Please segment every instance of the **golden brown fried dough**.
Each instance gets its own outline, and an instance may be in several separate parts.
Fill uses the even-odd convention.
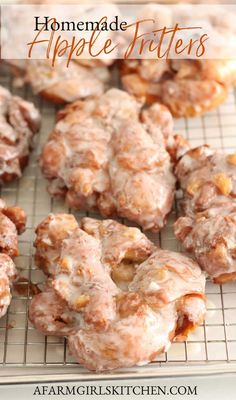
[[[36,264],[48,272],[50,279],[50,287],[45,292],[35,295],[30,306],[29,317],[35,327],[45,334],[64,336],[68,337],[69,349],[78,362],[92,370],[100,371],[145,364],[156,359],[161,352],[166,351],[174,339],[182,340],[203,321],[205,313],[205,300],[204,295],[205,277],[196,263],[185,256],[156,248],[139,229],[125,226],[113,220],[96,220],[89,218],[83,218],[80,224],[75,227],[73,217],[63,214],[55,215],[51,214],[37,227],[36,250]]]
[[[19,254],[18,247],[18,238],[17,233],[21,233],[24,231],[26,223],[26,217],[25,213],[21,208],[17,207],[7,207],[3,200],[0,199],[0,317],[2,317],[6,312],[11,300],[11,291],[10,291],[12,283],[16,277],[17,273],[15,265],[12,258]]]
[[[0,183],[1,185],[21,176],[23,168],[26,166],[31,148],[33,135],[37,132],[40,126],[40,116],[38,111],[32,103],[28,102],[17,96],[11,95],[9,91],[2,87],[0,87]]]
[[[236,279],[236,161],[235,154],[226,155],[213,150],[207,146],[201,146],[186,153],[179,162],[176,169],[177,176],[184,193],[184,198],[182,203],[186,216],[179,218],[175,224],[175,232],[176,236],[187,250],[193,253],[201,267],[207,272],[212,280],[217,283],[222,283]]]
[[[173,200],[175,184],[175,178],[172,171],[172,165],[168,151],[172,152],[174,157],[182,146],[172,133],[173,123],[171,115],[165,107],[155,104],[148,110],[141,110],[141,104],[128,94],[117,89],[111,89],[98,99],[79,101],[68,106],[58,114],[58,121],[55,127],[43,149],[40,162],[43,173],[50,182],[48,189],[50,194],[65,197],[69,206],[77,209],[99,211],[103,216],[108,217],[118,215],[136,222],[144,228],[156,231],[163,227],[167,216],[171,209]]]

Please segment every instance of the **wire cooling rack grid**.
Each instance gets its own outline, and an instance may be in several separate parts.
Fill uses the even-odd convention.
[[[211,366],[218,365],[217,370],[236,370],[236,283],[228,284],[221,286],[207,282],[208,311],[205,323],[183,343],[174,343],[168,352],[160,356],[157,361],[144,368],[135,368],[128,370],[131,377],[167,375],[171,372],[177,374],[186,374],[190,366],[195,367],[195,373],[201,373],[203,366],[206,372],[211,370]],[[30,289],[27,281],[22,283],[20,294],[14,289],[11,304],[5,317],[0,320],[0,376],[12,376],[16,374],[23,374],[26,380],[32,379],[32,371],[37,371],[37,380],[40,372],[43,380],[48,378],[49,373],[54,374],[59,371],[69,377],[72,372],[90,379],[96,377],[93,373],[86,371],[75,362],[68,353],[65,339],[54,337],[45,337],[34,329],[28,320],[27,316],[30,297]],[[32,245],[34,238],[34,230],[37,224],[50,212],[64,212],[68,211],[63,201],[50,198],[46,190],[46,183],[39,170],[37,160],[42,145],[53,126],[56,109],[53,105],[33,96],[28,88],[18,89],[13,87],[12,80],[6,67],[1,66],[0,83],[4,86],[10,88],[13,92],[33,101],[40,108],[42,115],[42,128],[36,138],[34,150],[31,156],[29,165],[24,172],[22,179],[2,188],[0,195],[11,205],[16,204],[23,207],[28,215],[27,229],[20,239],[20,256],[15,260],[21,276],[34,283],[38,283],[44,281],[44,274],[34,266],[33,256],[34,250]],[[175,130],[188,138],[192,145],[207,143],[215,147],[228,151],[236,148],[236,95],[232,92],[225,103],[217,109],[200,118],[175,120]],[[151,239],[167,249],[180,250],[179,244],[175,240],[172,227],[177,215],[176,206],[168,219],[168,224],[159,235],[150,235]],[[125,371],[114,373],[114,377],[124,377]],[[76,213],[77,218],[81,217],[84,213]]]

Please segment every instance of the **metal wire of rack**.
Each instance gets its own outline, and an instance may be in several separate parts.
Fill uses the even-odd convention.
[[[22,284],[22,294],[14,290],[11,304],[6,315],[0,321],[0,382],[44,380],[52,379],[57,380],[63,377],[67,380],[79,377],[83,379],[103,379],[108,376],[114,378],[129,377],[143,377],[174,374],[176,375],[207,372],[236,371],[236,283],[232,283],[221,286],[207,282],[208,309],[205,323],[201,326],[183,343],[174,343],[168,352],[160,356],[157,361],[148,366],[119,371],[111,374],[96,375],[85,370],[75,362],[68,353],[66,339],[54,337],[46,337],[36,331],[27,318],[28,308],[31,295],[29,281],[38,284],[45,279],[44,274],[35,267],[33,259],[34,252],[33,245],[35,226],[50,212],[69,212],[62,199],[51,199],[46,190],[46,182],[42,176],[38,167],[37,160],[41,147],[53,126],[56,109],[54,105],[32,95],[28,88],[15,88],[6,67],[1,65],[0,84],[27,99],[34,101],[41,111],[43,121],[41,131],[36,137],[34,149],[31,155],[29,164],[20,180],[3,187],[0,192],[0,196],[10,204],[16,204],[24,208],[28,216],[27,228],[25,232],[20,238],[20,256],[15,260],[21,277],[27,279]],[[227,152],[236,148],[236,92],[231,92],[227,100],[223,105],[201,117],[190,119],[175,120],[175,130],[188,138],[193,146],[206,143]],[[166,226],[159,235],[150,234],[150,239],[159,244],[164,248],[179,251],[180,247],[174,236],[172,227],[178,212],[176,205],[169,218]],[[85,215],[81,212],[75,212],[77,219]]]

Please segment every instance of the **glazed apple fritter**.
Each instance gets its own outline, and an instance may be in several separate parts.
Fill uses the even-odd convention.
[[[99,98],[82,102],[78,101],[68,106],[58,114],[58,121],[43,149],[40,162],[43,173],[49,181],[48,191],[51,195],[64,196],[69,207],[85,210],[99,211],[105,218],[118,215],[134,221],[144,228],[156,231],[163,227],[167,216],[171,209],[175,190],[175,179],[172,169],[172,163],[168,150],[173,159],[177,157],[183,152],[187,145],[179,136],[173,134],[173,123],[171,115],[167,109],[163,106],[156,104],[146,110],[141,109],[142,104],[138,102],[130,95],[117,89],[111,89]]]
[[[70,103],[80,99],[84,99],[88,97],[101,96],[105,90],[110,78],[110,74],[107,67],[101,63],[94,63],[93,60],[87,60],[87,62],[71,62],[68,69],[65,61],[57,61],[55,66],[51,67],[51,61],[43,60],[31,60],[25,64],[25,70],[26,74],[25,79],[32,87],[35,94],[38,94],[56,103]]]
[[[142,364],[155,360],[160,353],[167,350],[173,340],[182,340],[203,321],[205,313],[205,299],[204,295],[205,277],[196,263],[183,255],[156,248],[138,228],[127,227],[113,220],[96,220],[89,218],[83,218],[79,226],[72,215],[62,214],[55,215],[51,214],[36,228],[36,264],[46,272],[50,279],[46,290],[34,296],[29,309],[29,317],[34,326],[44,334],[63,336],[67,337],[70,350],[78,362],[90,369],[99,371]]]
[[[38,111],[33,104],[17,96],[13,96],[9,91],[2,87],[0,87],[0,184],[3,184],[21,176],[23,168],[26,166],[31,148],[33,135],[39,130],[40,124],[40,116]]]
[[[3,200],[0,199],[0,317],[2,317],[6,312],[11,300],[11,286],[17,275],[16,267],[12,259],[13,258],[18,255],[18,235],[24,231],[26,222],[26,217],[25,213],[21,208],[17,207],[7,207]]]
[[[147,4],[138,13],[138,18],[153,20],[152,29],[160,30],[165,27],[169,28],[174,27],[177,22],[181,26],[195,26],[196,21],[205,21],[209,36],[215,39],[211,42],[211,49],[212,53],[210,57],[195,57],[191,59],[192,52],[187,59],[187,53],[181,53],[181,58],[177,58],[176,52],[168,54],[168,59],[164,57],[168,45],[164,43],[161,52],[163,58],[151,59],[142,54],[142,59],[129,59],[120,61],[120,73],[124,89],[137,98],[144,97],[148,103],[158,102],[165,105],[175,117],[194,117],[214,108],[224,102],[230,89],[236,84],[236,60],[229,56],[235,53],[231,45],[235,39],[236,33],[233,22],[233,15],[221,6],[209,7],[209,9],[200,6],[196,7],[192,5],[180,4],[171,7],[157,4]],[[147,33],[147,23],[140,27],[139,35]],[[129,31],[127,30],[128,42],[131,40]],[[187,41],[182,34],[181,38],[186,45]],[[200,39],[196,32],[195,40]],[[167,35],[167,43],[169,43],[169,36]]]
[[[200,115],[216,107],[225,101],[230,87],[236,83],[236,64],[234,60],[135,60],[127,60],[122,62],[120,68],[123,86],[128,92],[138,98],[145,97],[147,103],[158,102],[167,106],[174,117],[192,117]]]
[[[186,216],[179,218],[175,224],[175,232],[176,236],[183,244],[186,249],[194,254],[201,267],[206,271],[215,283],[222,283],[236,279],[236,178],[236,154],[226,155],[220,152],[215,151],[207,146],[201,146],[186,153],[177,165],[176,173],[184,193],[184,198],[182,203]]]

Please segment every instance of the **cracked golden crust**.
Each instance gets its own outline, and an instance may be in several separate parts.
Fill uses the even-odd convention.
[[[159,353],[166,350],[174,338],[182,339],[203,320],[205,313],[205,303],[204,294],[205,278],[197,264],[186,257],[179,254],[158,249],[153,245],[139,229],[127,227],[113,220],[97,220],[83,217],[79,226],[71,216],[65,214],[51,215],[37,227],[36,250],[36,263],[50,275],[50,282],[47,291],[34,296],[29,313],[31,322],[43,333],[68,337],[69,348],[76,360],[90,369],[99,371],[148,363],[156,358]],[[44,263],[38,263],[38,258],[43,255]]]

